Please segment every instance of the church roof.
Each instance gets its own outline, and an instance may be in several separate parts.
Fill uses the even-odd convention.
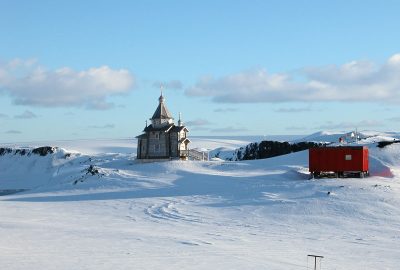
[[[185,142],[190,143],[191,141],[187,138],[183,138],[179,140],[179,143],[181,143]]]
[[[174,126],[174,124],[171,124],[159,127],[153,127],[153,126],[151,123],[150,125],[144,128],[143,132],[160,131],[166,131],[170,129],[170,128]]]
[[[151,124],[144,128],[143,132],[159,131],[174,132],[179,132],[185,129],[188,133],[188,129],[184,126],[176,126],[173,124],[171,124],[159,127],[155,127]]]
[[[184,126],[174,126],[172,129],[173,132],[179,132],[183,130],[184,129],[186,129],[187,132],[189,130]]]
[[[147,138],[147,134],[143,134],[136,136],[136,138],[140,139]]]
[[[164,103],[165,98],[164,98],[162,94],[161,95],[159,98],[159,104],[151,119],[151,120],[156,119],[173,119],[172,115],[169,111]]]

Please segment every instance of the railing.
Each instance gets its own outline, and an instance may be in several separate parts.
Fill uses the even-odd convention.
[[[180,156],[182,157],[186,157],[193,160],[205,161],[209,160],[209,153],[205,151],[200,151],[193,149],[189,149],[191,150],[181,150],[180,152]]]
[[[183,157],[189,157],[189,153],[190,155],[189,151],[191,150],[180,150],[180,156]]]

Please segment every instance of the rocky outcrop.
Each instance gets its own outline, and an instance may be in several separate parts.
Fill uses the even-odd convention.
[[[55,153],[56,147],[44,146],[43,147],[33,148],[35,149],[21,148],[14,149],[10,148],[3,148],[5,147],[0,148],[0,156],[3,156],[7,154],[11,154],[23,156],[28,155],[28,156],[32,154],[36,155],[45,156]]]
[[[396,143],[400,143],[400,140],[395,140],[391,141],[382,141],[378,142],[377,147],[382,148],[383,148],[389,145]]]
[[[36,148],[32,150],[32,153],[35,154],[42,156],[45,156],[49,154],[53,154],[55,149],[56,148],[48,146],[44,146],[42,147]]]
[[[245,147],[239,148],[236,152],[234,159],[237,160],[249,160],[269,158],[287,154],[296,152],[306,150],[312,147],[320,147],[325,146],[325,144],[312,142],[303,142],[295,143],[272,141],[262,141],[259,143],[255,142],[250,144]]]

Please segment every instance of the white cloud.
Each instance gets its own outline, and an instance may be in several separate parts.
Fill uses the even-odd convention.
[[[309,129],[303,126],[289,126],[285,128],[286,130],[299,131],[303,131]]]
[[[387,119],[388,121],[399,122],[400,122],[400,117],[394,117]]]
[[[108,96],[124,94],[131,90],[134,82],[134,77],[129,71],[124,69],[114,70],[107,66],[95,67],[80,71],[76,71],[70,68],[65,67],[55,70],[47,70],[31,60],[24,61],[16,59],[0,66],[0,90],[11,96],[15,104],[26,105],[49,107],[65,107],[69,106],[78,107],[84,107],[92,109],[108,109],[115,105],[106,101]]]
[[[231,126],[226,126],[228,127],[225,127],[214,129],[209,130],[214,133],[235,133],[248,131],[248,129],[244,128],[239,128]]]
[[[207,126],[212,124],[211,122],[205,119],[194,119],[196,120],[188,121],[185,123],[187,126],[197,126],[195,127],[202,126]]]
[[[246,71],[218,78],[208,77],[201,78],[194,86],[186,89],[185,93],[190,96],[196,96],[211,97],[213,101],[227,103],[249,103],[288,102],[292,101],[309,102],[330,101],[353,102],[383,102],[400,103],[400,53],[391,57],[383,64],[379,66],[367,61],[353,61],[340,66],[333,65],[322,67],[304,68],[300,70],[296,77],[289,74],[270,74],[264,69]]]
[[[289,93],[294,91],[298,91],[299,87],[292,83],[287,75],[283,74],[268,74],[266,70],[253,70],[231,75],[217,79],[210,77],[204,77],[197,82],[195,86],[186,90],[186,94],[190,96],[211,96],[215,102],[240,103],[275,101],[286,101],[290,98]],[[287,92],[282,92],[283,88]]]
[[[98,129],[111,129],[115,127],[115,125],[113,124],[107,124],[99,126],[97,125],[90,125],[89,128]]]
[[[218,108],[213,110],[215,111],[213,112],[219,112],[223,113],[230,112],[235,112],[239,110],[236,108]]]
[[[275,110],[275,112],[284,113],[294,113],[305,112],[309,112],[311,111],[311,107],[303,107],[299,108],[280,108]]]
[[[4,133],[8,134],[20,134],[23,132],[16,130],[9,130]]]
[[[111,102],[107,102],[104,100],[94,100],[87,104],[86,105],[86,109],[101,110],[106,110],[111,109],[116,107],[116,105],[115,104]]]
[[[21,119],[30,119],[35,118],[38,116],[32,112],[28,110],[26,110],[26,111],[18,115],[15,115],[14,118]]]
[[[370,120],[361,120],[363,121],[355,122],[348,122],[334,123],[330,121],[329,121],[325,124],[318,127],[316,128],[318,129],[329,130],[342,129],[346,129],[365,128],[379,127],[384,126],[384,125],[382,121]]]
[[[161,86],[167,89],[176,89],[178,90],[183,88],[183,83],[181,81],[177,80],[172,80],[170,81],[156,81],[153,83],[153,87],[160,89]]]

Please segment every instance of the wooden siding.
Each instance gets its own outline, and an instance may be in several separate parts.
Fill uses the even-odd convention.
[[[180,152],[187,149],[187,144],[178,142],[182,139],[186,138],[187,131],[183,130],[179,132],[173,132],[155,131],[147,132],[147,138],[142,138],[138,139],[138,143],[137,156],[140,159],[169,158],[180,158]]]

